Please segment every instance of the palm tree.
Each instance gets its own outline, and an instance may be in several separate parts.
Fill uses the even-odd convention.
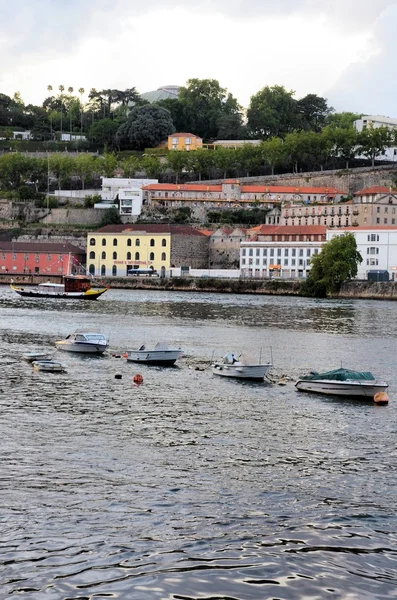
[[[53,137],[52,124],[52,101],[51,99],[50,110],[50,125],[51,141]],[[53,89],[52,85],[48,85],[47,88],[47,90],[51,98],[52,98],[52,93]]]
[[[80,114],[81,112],[81,135],[83,132],[83,104],[82,99],[84,92],[85,94],[85,89],[82,87],[80,87],[78,91],[80,93],[81,99]]]
[[[63,123],[63,101],[62,94],[65,88],[63,85],[59,85],[59,88],[58,88],[61,93],[60,94],[60,100],[61,100],[60,104],[61,112],[61,119],[60,130],[61,128],[60,137],[61,141],[62,141]]]
[[[69,106],[69,112],[70,130],[70,141],[72,141],[72,135],[71,137],[72,131],[72,102],[70,99]],[[73,94],[74,88],[70,86],[69,88],[68,86],[68,92],[71,96]]]

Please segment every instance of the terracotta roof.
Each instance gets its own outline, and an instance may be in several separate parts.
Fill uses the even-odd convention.
[[[277,225],[259,225],[253,228],[252,228],[247,231],[248,234],[272,234],[276,232],[279,228],[281,226]]]
[[[397,193],[397,189],[391,189],[390,187],[380,186],[371,186],[373,187],[366,188],[359,191],[354,194],[355,196],[360,195],[368,195],[382,193],[391,193],[395,194]]]
[[[46,253],[69,254],[67,253],[82,255],[86,254],[86,251],[70,243],[64,243],[34,242],[14,242],[0,241],[0,251],[7,252]]]
[[[92,232],[91,233],[115,234],[120,233],[128,234],[128,232],[134,233],[137,232],[157,234],[186,235],[197,236],[201,236],[205,235],[197,229],[190,226],[163,224],[119,224],[115,225],[108,225]]]
[[[207,236],[211,236],[214,232],[213,230],[201,229],[199,229],[200,233],[202,233],[202,234]]]
[[[181,132],[183,133],[174,133],[167,137],[193,137],[201,139],[200,136],[198,136],[194,134],[187,132],[189,133],[185,133]]]

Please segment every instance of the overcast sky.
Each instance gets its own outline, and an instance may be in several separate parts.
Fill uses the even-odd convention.
[[[312,92],[325,96],[337,110],[349,110],[397,117],[397,82],[392,64],[395,60],[397,45],[397,1],[376,0],[64,0],[0,0],[0,92],[10,94],[20,91],[25,102],[41,103],[47,94],[47,85],[91,89],[136,87],[141,93],[169,84],[184,85],[189,77],[216,78],[235,95],[244,106],[248,105],[250,96],[266,85],[279,84],[296,91],[296,98]]]

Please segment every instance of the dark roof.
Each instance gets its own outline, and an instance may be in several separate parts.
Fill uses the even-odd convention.
[[[64,243],[56,242],[58,243],[44,242],[18,242],[0,241],[0,251],[5,252],[15,252],[38,253],[57,253],[61,254],[68,253],[82,255],[86,253],[84,250],[70,243]]]
[[[116,225],[107,225],[91,233],[101,233],[108,234],[144,232],[144,233],[161,234],[182,235],[199,236],[203,236],[204,234],[194,227],[188,226],[182,226],[166,224],[120,224]]]

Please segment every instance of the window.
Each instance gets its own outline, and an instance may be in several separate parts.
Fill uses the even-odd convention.
[[[139,247],[140,245],[140,240],[138,237],[135,241],[135,246]]]
[[[117,252],[113,252],[113,260],[117,260]]]
[[[161,260],[164,261],[166,260],[166,254],[164,251],[161,255]]]
[[[380,219],[378,217],[376,220],[377,225],[378,224],[380,223]]]
[[[392,218],[392,225],[396,225],[395,224],[396,219],[394,218]]]
[[[292,257],[295,257],[296,255],[296,249],[292,249]]]
[[[289,253],[289,250],[287,249],[285,249],[284,254],[285,257],[288,257]]]
[[[244,257],[241,262],[242,265],[245,265],[246,263],[246,261]]]
[[[279,249],[281,248],[277,249],[277,257],[281,257],[281,249]]]
[[[91,246],[95,246],[96,245],[96,241],[95,238],[91,238],[90,240],[90,244]]]
[[[288,266],[288,259],[284,259],[284,266]]]
[[[368,241],[376,241],[376,236],[375,234],[371,234],[370,237],[368,234]]]
[[[131,260],[131,252],[127,252],[126,260],[129,261]]]
[[[377,213],[380,213],[380,208],[378,205],[377,209]]]
[[[113,265],[112,270],[112,276],[117,276],[117,266],[115,265]]]
[[[90,264],[89,267],[89,273],[92,275],[96,274],[95,273],[95,266],[92,264]]]
[[[131,239],[129,237],[127,240],[127,247],[131,247],[132,243]]]
[[[106,246],[106,240],[104,237],[102,240],[102,246]]]
[[[274,257],[274,249],[270,249],[270,257]]]
[[[167,243],[166,239],[162,239],[162,247],[166,247]]]
[[[47,260],[50,261],[52,257],[51,258],[51,254],[48,254],[47,256]],[[16,255],[13,255],[13,259],[17,258],[16,257]]]
[[[106,275],[106,269],[105,265],[102,265],[101,268],[101,275]]]
[[[249,256],[252,257],[253,255],[253,249],[249,249]]]
[[[246,256],[246,249],[244,249],[246,248],[242,249],[242,256]]]
[[[137,252],[135,254],[135,260],[138,261],[140,260],[140,254],[141,253]]]
[[[150,241],[150,246],[153,247],[155,246],[155,240],[152,238]]]
[[[151,252],[149,256],[149,260],[152,261],[156,260],[155,259],[155,256],[153,252]]]
[[[267,256],[267,248],[264,248],[263,251],[263,256]]]
[[[106,252],[103,251],[101,255],[102,260],[105,260],[106,258]]]
[[[259,266],[260,264],[260,260],[258,257],[256,260],[256,265]]]
[[[295,266],[296,262],[296,260],[294,259],[291,260],[291,265],[294,266]]]
[[[267,258],[264,258],[263,261],[263,265],[266,266],[267,264]]]
[[[388,219],[386,218],[384,218],[384,224],[387,224],[388,223]]]
[[[256,250],[256,255],[257,257],[260,256],[260,250],[258,247]]]
[[[303,266],[303,260],[301,259],[299,259],[299,266]]]
[[[191,139],[192,138],[189,137],[185,138],[185,145],[191,145]]]
[[[388,213],[388,208],[386,205],[384,208],[384,213]]]
[[[300,249],[299,252],[299,256],[302,257],[303,257],[303,249]]]
[[[95,259],[95,252],[93,251],[91,251],[89,255],[90,260],[91,259]]]
[[[117,238],[114,238],[113,241],[113,246],[117,246],[118,243]]]
[[[310,257],[311,255],[311,249],[307,249],[306,255],[308,256],[306,257]]]

